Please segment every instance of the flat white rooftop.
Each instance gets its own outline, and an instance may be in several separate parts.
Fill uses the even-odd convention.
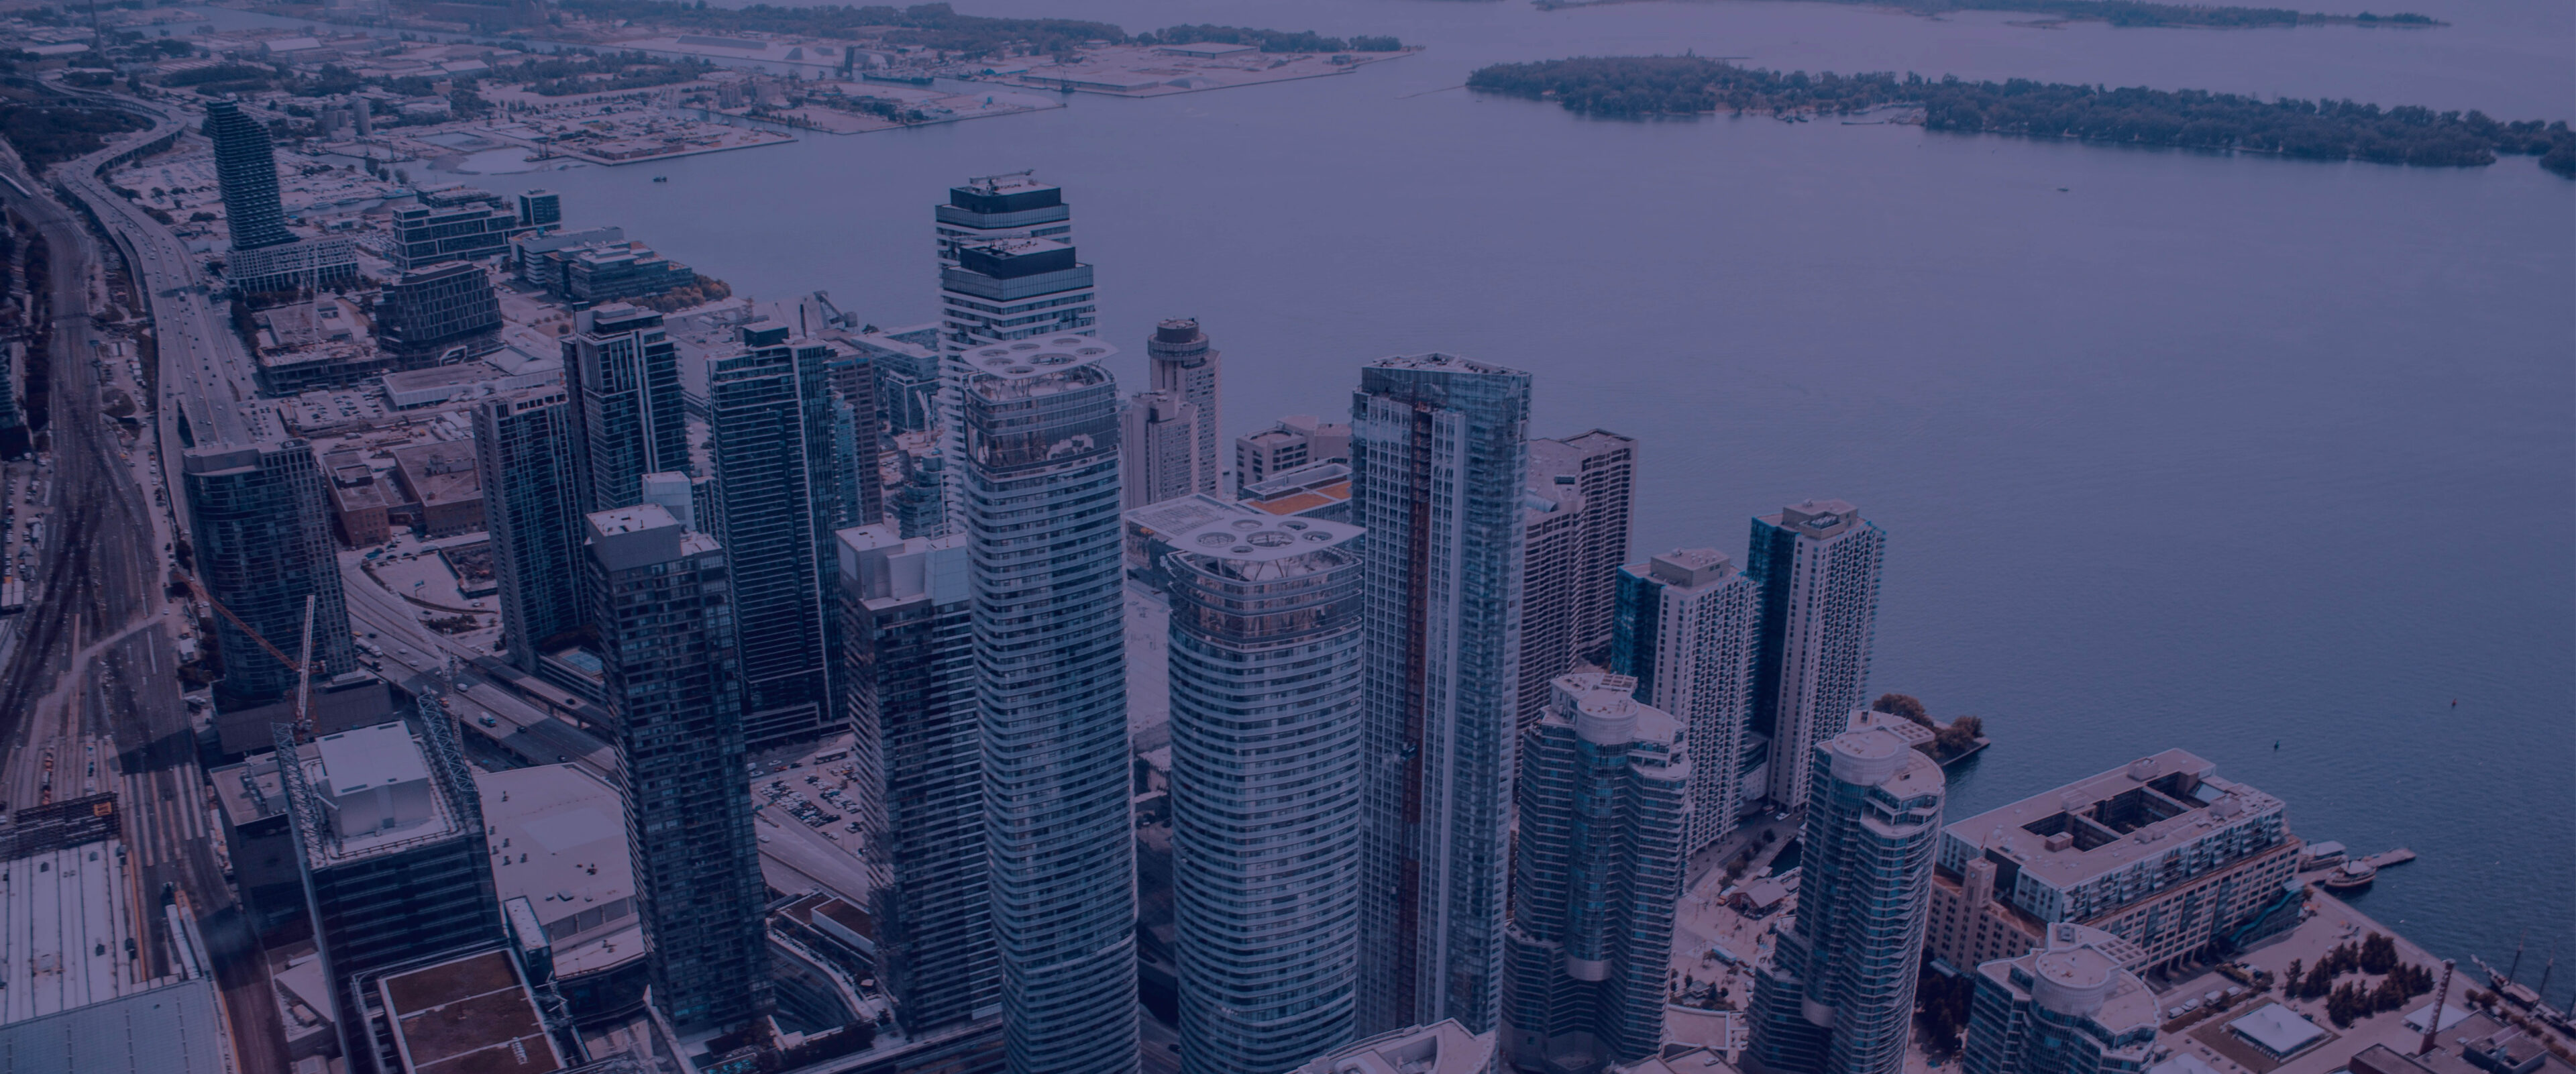
[[[584,973],[644,955],[622,801],[613,788],[573,766],[562,764],[476,774],[499,900],[526,897],[553,946],[557,973]]]
[[[0,1026],[43,1017],[139,993],[159,982],[143,979],[146,937],[134,932],[133,884],[120,841],[108,839],[29,856],[0,863]]]
[[[403,723],[396,721],[322,736],[316,742],[322,766],[329,776],[334,794],[348,794],[372,788],[429,779],[426,759]]]
[[[77,1071],[83,1074],[229,1074],[234,1070],[228,1033],[217,1005],[213,981],[203,978],[169,984],[84,1007],[0,1026],[0,1071]]]

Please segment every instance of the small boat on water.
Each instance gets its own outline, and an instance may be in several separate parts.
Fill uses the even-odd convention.
[[[2329,891],[2339,892],[2360,890],[2370,887],[2375,878],[2379,868],[2368,859],[2355,859],[2346,861],[2317,882],[2322,887]]]
[[[655,176],[651,181],[655,183],[666,183],[669,181],[667,176]]]

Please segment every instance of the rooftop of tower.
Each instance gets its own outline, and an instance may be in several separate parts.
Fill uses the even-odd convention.
[[[1094,337],[1069,333],[972,348],[960,354],[960,360],[974,373],[1006,380],[1022,380],[1097,364],[1117,353],[1117,348]]]
[[[1521,371],[1481,362],[1461,356],[1438,352],[1428,352],[1423,354],[1390,356],[1370,362],[1367,368],[1419,371],[1455,372],[1481,374],[1524,375]]]

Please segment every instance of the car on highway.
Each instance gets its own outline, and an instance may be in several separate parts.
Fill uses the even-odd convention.
[[[479,716],[478,721],[482,726],[489,728],[498,726],[498,721],[493,715],[486,713]]]

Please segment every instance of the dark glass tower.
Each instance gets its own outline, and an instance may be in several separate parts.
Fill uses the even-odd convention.
[[[581,606],[580,508],[574,486],[572,410],[560,388],[477,402],[473,414],[478,473],[484,493],[486,522],[492,540],[505,639],[513,665],[535,674],[542,646],[549,639],[586,625]]]
[[[609,304],[580,313],[575,334],[564,341],[562,356],[568,394],[579,434],[574,444],[580,504],[587,510],[603,510],[640,503],[642,475],[662,472],[695,473],[688,450],[686,411],[675,343],[667,337],[660,313],[622,304]]]
[[[189,502],[196,566],[210,597],[272,644],[291,648],[302,635],[306,597],[313,597],[314,654],[322,677],[354,670],[356,653],[330,528],[324,480],[310,445],[299,439],[244,446],[217,444],[188,449],[183,456],[182,484]],[[215,688],[218,708],[229,711],[280,701],[295,687],[296,674],[269,654],[228,617],[217,616],[215,630],[225,676]]]
[[[221,196],[224,203],[232,248],[240,250],[280,245],[294,241],[284,222],[271,138],[261,123],[241,113],[235,101],[217,100],[208,102],[202,133],[212,142]]]
[[[709,416],[714,446],[716,536],[733,558],[747,740],[754,751],[814,741],[836,720],[837,707],[829,692],[828,639],[821,565],[829,560],[830,525],[838,516],[833,401],[826,385],[832,346],[819,340],[790,339],[786,327],[742,329],[739,352],[709,363]]]
[[[765,898],[745,772],[746,752],[735,673],[735,616],[726,551],[704,534],[686,531],[660,504],[645,504],[586,516],[589,605],[598,609],[608,699],[615,721],[638,910],[649,942],[648,974],[653,1001],[682,1034],[742,1025],[771,1005],[762,917]]]

